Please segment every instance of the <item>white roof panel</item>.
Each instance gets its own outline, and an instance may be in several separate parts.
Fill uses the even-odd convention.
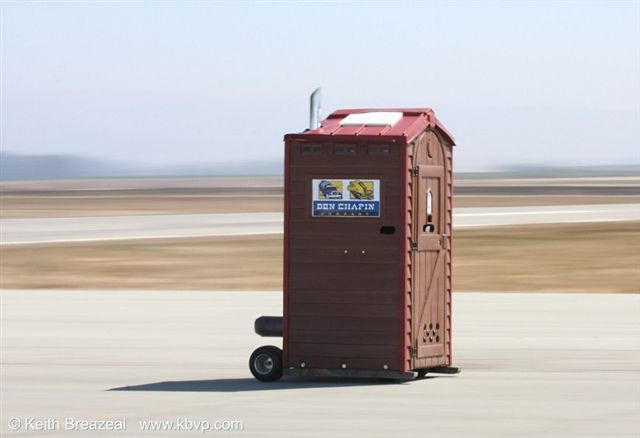
[[[340,125],[345,126],[365,125],[372,126],[392,126],[402,118],[403,114],[402,112],[370,112],[366,113],[362,113],[350,114],[340,121]]]

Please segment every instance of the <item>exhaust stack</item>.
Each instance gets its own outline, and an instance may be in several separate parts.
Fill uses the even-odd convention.
[[[317,87],[310,97],[310,108],[309,125],[309,129],[316,129],[320,127],[320,121],[321,99],[321,89]]]

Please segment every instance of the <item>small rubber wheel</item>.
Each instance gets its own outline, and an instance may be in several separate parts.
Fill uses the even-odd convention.
[[[417,371],[417,379],[424,379],[427,374],[427,370],[425,369],[421,369]]]
[[[263,346],[258,348],[250,355],[249,366],[251,372],[255,378],[261,381],[276,381],[282,377],[282,352],[278,347],[272,346]]]

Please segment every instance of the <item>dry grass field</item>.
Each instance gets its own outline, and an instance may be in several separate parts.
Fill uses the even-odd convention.
[[[282,237],[278,235],[127,241],[98,243],[3,247],[0,262],[0,287],[5,288],[192,290],[282,290]],[[599,223],[527,226],[459,230],[455,233],[454,260],[454,290],[462,291],[638,292],[640,288],[640,223],[634,222]]]
[[[18,195],[9,194],[3,195],[0,205],[0,218],[74,217],[93,216],[119,216],[153,214],[178,214],[274,212],[282,211],[283,200],[280,194],[275,195],[267,194],[258,196],[222,195],[204,195],[200,194],[184,195],[157,194],[85,195]]]
[[[0,246],[0,287],[4,288],[232,290],[280,290],[282,286],[282,236],[261,235],[253,236],[139,240],[29,246]],[[454,253],[455,291],[549,291],[638,292],[640,288],[640,223],[611,222],[465,229],[456,231]],[[0,182],[0,219],[13,218],[112,216],[155,214],[282,212],[282,177],[205,177],[201,178],[115,179]],[[455,208],[626,203],[640,203],[640,180],[636,178],[555,179],[503,180],[482,179],[456,180]]]

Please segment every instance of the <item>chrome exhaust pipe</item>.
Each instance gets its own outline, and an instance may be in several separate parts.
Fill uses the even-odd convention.
[[[321,89],[317,87],[310,97],[310,105],[309,128],[310,130],[316,129],[320,127],[320,121],[321,99]]]

